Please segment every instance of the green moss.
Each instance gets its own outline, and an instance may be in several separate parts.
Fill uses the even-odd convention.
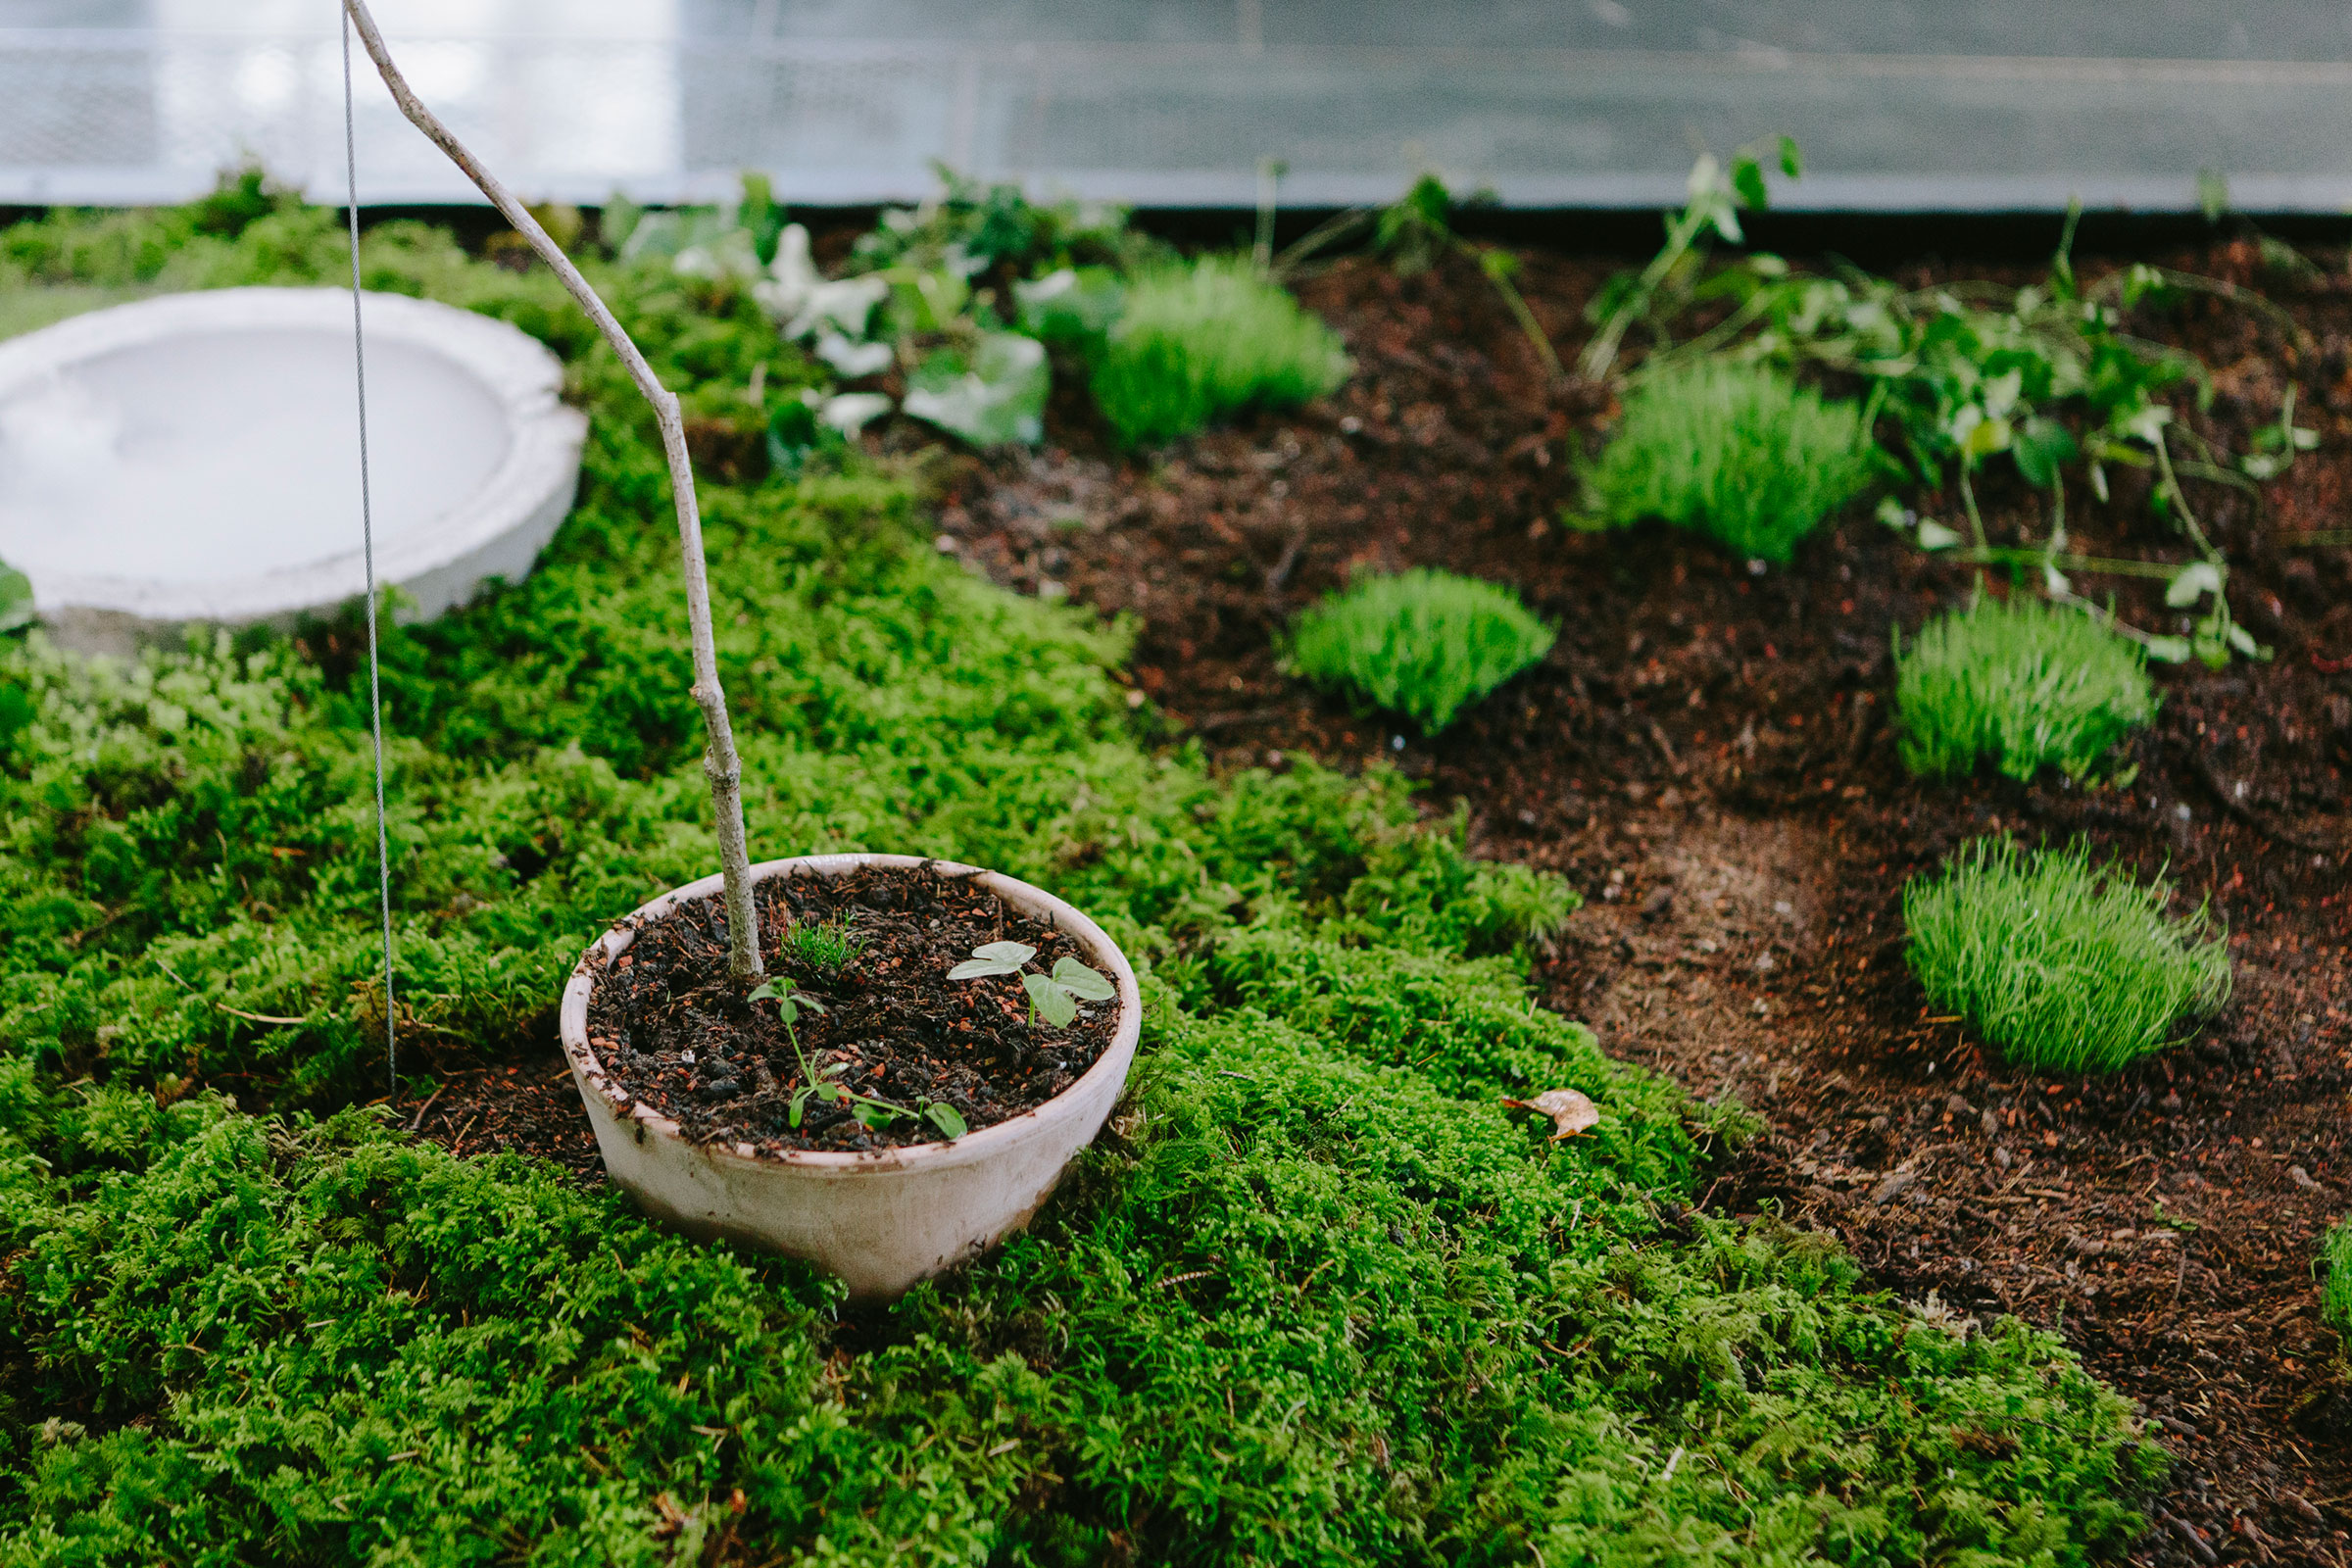
[[[1702,360],[1659,369],[1637,378],[1625,395],[1622,416],[1609,444],[1585,473],[1590,505],[1608,523],[1623,526],[1653,517],[1709,536],[1740,557],[1787,564],[1797,543],[1869,485],[1882,461],[1857,405],[1825,398],[1764,366]]]
[[[2027,782],[2046,764],[2079,778],[2092,770],[2121,739],[2152,717],[2158,705],[2139,647],[2109,632],[2082,612],[2033,600],[1978,598],[1968,609],[1930,621],[1908,648],[1896,645],[1897,691],[1904,761],[1914,772],[1932,776],[1965,775],[1988,756],[2009,778]]]
[[[2111,1071],[2165,1047],[2182,1022],[2210,1013],[2228,997],[2231,972],[2226,942],[2201,908],[2183,920],[2168,916],[2169,884],[2137,884],[2120,869],[2092,869],[2085,849],[2021,854],[2009,841],[1986,839],[1965,847],[1940,873],[1915,879],[1903,893],[1909,962],[1936,1006],[1961,1014],[1984,1038],[2021,1064],[2051,1072]]]
[[[1543,658],[1554,642],[1555,630],[1529,612],[1508,588],[1437,570],[1417,569],[1394,576],[1365,576],[1301,612],[1288,641],[1287,662],[1297,672],[1343,688],[1384,710],[1402,714],[1431,735],[1445,728],[1461,709]]]
[[[1146,272],[1134,282],[1094,368],[1091,385],[1097,405],[1121,441],[1131,445],[1172,440],[1247,407],[1288,408],[1331,392],[1346,378],[1349,365],[1337,336],[1279,286],[1260,278],[1243,260],[1214,257]]]
[[[613,1195],[511,1154],[459,1161],[352,1107],[382,1095],[364,695],[342,626],[93,665],[29,643],[0,653],[0,681],[31,694],[0,780],[0,1562],[1393,1562],[1908,1560],[2074,1564],[2120,1549],[2155,1451],[2051,1339],[2011,1325],[1962,1337],[1867,1291],[1841,1254],[1774,1227],[1658,1219],[1697,1196],[1706,1109],[1533,1003],[1522,949],[1571,905],[1556,877],[1468,860],[1459,831],[1424,830],[1394,775],[1206,774],[1196,758],[1146,753],[1110,668],[1124,645],[1087,616],[1002,594],[937,558],[905,481],[865,470],[705,492],[718,630],[759,854],[870,846],[978,859],[1054,888],[1102,919],[1139,962],[1149,1021],[1132,1095],[1029,1234],[886,1310],[853,1318],[807,1268],[666,1236]],[[409,1072],[462,1068],[543,1048],[561,977],[603,922],[712,859],[661,458],[630,390],[546,278],[471,264],[433,229],[371,233],[373,278],[506,316],[556,343],[593,418],[579,507],[530,578],[430,624],[386,632],[400,998]],[[597,270],[663,374],[686,386],[797,366],[743,301],[647,270]],[[274,208],[227,241],[181,216],[44,220],[37,246],[113,256],[90,235],[176,231],[155,276],[302,213]],[[1608,1113],[1590,1137],[1556,1146],[1498,1098],[1557,1081],[1587,1089]]]

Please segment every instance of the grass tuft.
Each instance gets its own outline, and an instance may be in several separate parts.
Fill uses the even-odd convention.
[[[1652,517],[1706,535],[1742,557],[1786,564],[1799,541],[1867,487],[1882,461],[1860,410],[1852,403],[1828,400],[1765,367],[1709,361],[1658,369],[1635,381],[1625,396],[1619,427],[1604,452],[1587,470],[1588,505],[1609,522],[1622,527]]]
[[[1393,576],[1367,576],[1301,612],[1293,631],[1287,656],[1292,668],[1310,678],[1351,690],[1384,710],[1403,714],[1431,735],[1445,728],[1461,709],[1545,656],[1555,639],[1554,629],[1525,609],[1510,589],[1427,568]]]
[[[1205,258],[1191,266],[1149,273],[1134,283],[1093,373],[1092,390],[1097,404],[1122,443],[1130,446],[1177,438],[1248,406],[1293,407],[1332,391],[1345,380],[1350,366],[1335,332],[1238,258]]]
[[[2352,1217],[2347,1217],[2332,1227],[2323,1240],[2321,1257],[2326,1266],[2326,1277],[2322,1287],[2322,1314],[2326,1322],[2348,1340],[2352,1340]]]
[[[2226,1000],[2231,981],[2226,939],[2204,908],[2179,921],[2166,915],[2169,883],[2138,884],[2113,866],[2093,870],[2082,847],[2023,855],[2007,840],[1983,839],[1964,848],[1939,875],[1913,879],[1903,894],[1909,962],[1936,1007],[1963,1015],[1974,1029],[2014,1061],[2045,1072],[2111,1071],[2165,1047],[2181,1021],[2210,1013]]]
[[[1970,608],[1927,623],[1909,649],[1896,645],[1897,686],[1904,760],[1914,773],[1932,776],[1965,775],[1986,755],[2013,780],[2028,781],[2046,764],[2056,764],[2072,777],[2083,777],[2127,732],[2150,720],[2159,701],[2147,676],[2143,651],[2076,611],[2028,600],[1979,598]]]
[[[863,948],[865,939],[839,921],[816,923],[804,921],[793,924],[787,939],[794,956],[813,972],[822,975],[838,973]]]

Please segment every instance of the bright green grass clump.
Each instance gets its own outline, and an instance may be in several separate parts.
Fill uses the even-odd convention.
[[[1914,879],[1903,894],[1909,962],[1936,1007],[1963,1015],[1981,1036],[2026,1066],[2050,1072],[2110,1071],[2165,1047],[2180,1022],[2214,1011],[2228,996],[2231,975],[2226,941],[2202,908],[2183,920],[2167,916],[2168,884],[2138,884],[2115,867],[2093,870],[2083,848],[2022,855],[2008,841],[1985,839],[1964,848],[1940,874]]]
[[[2141,650],[2079,612],[2030,599],[1997,600],[1981,595],[1973,605],[1926,624],[1909,648],[1896,648],[1897,692],[1904,762],[1915,772],[1931,776],[1966,775],[1984,757],[1993,757],[2002,774],[2023,782],[2050,763],[2079,778],[2090,771],[2121,738],[2152,717],[2158,704]]]
[[[1731,1121],[1533,1001],[1525,947],[1574,902],[1557,877],[1469,859],[1459,832],[1426,831],[1394,776],[1206,771],[1140,747],[1114,666],[1123,645],[1085,614],[1004,594],[937,556],[908,483],[860,467],[843,475],[704,489],[720,662],[733,695],[755,854],[884,848],[985,863],[1056,890],[1104,923],[1137,964],[1148,1018],[1128,1100],[1025,1235],[888,1308],[856,1315],[806,1266],[666,1234],[615,1193],[514,1152],[457,1159],[384,1113],[365,684],[266,634],[114,665],[0,642],[0,1564],[1371,1564],[1936,1562],[2074,1568],[2121,1555],[2158,1460],[2119,1401],[2048,1336],[2009,1319],[1964,1334],[1873,1292],[1833,1243],[1766,1223],[1657,1219],[1699,1199],[1709,1142]],[[518,322],[559,347],[592,421],[577,507],[528,578],[426,625],[386,627],[384,657],[404,1071],[421,1094],[436,1073],[546,1057],[551,1006],[579,950],[612,917],[714,859],[660,446],[631,385],[547,276],[469,262],[441,230],[390,223],[367,236],[369,286],[426,291]],[[61,216],[0,235],[0,280],[145,282],[199,261],[213,282],[332,278],[341,260],[334,213],[285,207],[230,234],[165,220]],[[652,269],[593,270],[669,385],[740,389],[760,362],[787,397],[801,372],[748,303]],[[1605,1120],[1568,1144],[1498,1102],[1554,1085],[1584,1089]]]
[[[1590,505],[1609,522],[1623,526],[1652,517],[1710,536],[1740,557],[1786,564],[1800,540],[1869,485],[1882,461],[1858,406],[1826,399],[1765,367],[1704,359],[1656,370],[1636,380],[1625,395],[1621,419],[1609,445],[1586,472]]]
[[[2348,1340],[2352,1340],[2352,1216],[2331,1227],[2323,1241],[2321,1256],[2327,1267],[2327,1276],[2322,1289],[2322,1310],[2324,1319]]]
[[[1350,366],[1336,334],[1277,285],[1258,276],[1244,260],[1213,257],[1148,274],[1133,284],[1092,374],[1095,401],[1122,443],[1133,445],[1169,440],[1199,430],[1217,418],[1250,406],[1290,408],[1330,392],[1345,379]]]
[[[1437,570],[1415,569],[1396,576],[1365,576],[1300,613],[1291,635],[1287,661],[1298,673],[1350,690],[1384,710],[1403,714],[1431,735],[1446,727],[1459,710],[1544,657],[1555,640],[1555,630],[1524,608],[1514,593],[1500,586]]]

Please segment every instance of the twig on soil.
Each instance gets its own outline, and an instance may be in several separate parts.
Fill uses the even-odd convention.
[[[447,1084],[437,1087],[419,1108],[410,1123],[407,1130],[414,1133],[420,1127],[422,1119],[446,1090]]]
[[[308,1021],[306,1017],[262,1014],[231,1006],[215,999],[205,998],[200,989],[177,974],[159,956],[156,961],[166,974],[191,993],[209,1002],[217,1009],[226,1014],[250,1021],[267,1024],[283,1026],[300,1025]]]

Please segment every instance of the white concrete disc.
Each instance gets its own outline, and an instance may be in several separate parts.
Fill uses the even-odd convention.
[[[288,625],[304,614],[325,614],[364,593],[351,306],[348,290],[253,288],[173,295],[85,315],[0,345],[0,559],[31,578],[37,607],[58,642],[87,651],[124,653],[145,642],[176,642],[187,623]],[[569,510],[586,419],[560,402],[562,365],[544,346],[510,325],[465,311],[398,295],[366,295],[369,432],[377,582],[400,590],[404,617],[430,616],[470,597],[487,577],[520,578]]]

